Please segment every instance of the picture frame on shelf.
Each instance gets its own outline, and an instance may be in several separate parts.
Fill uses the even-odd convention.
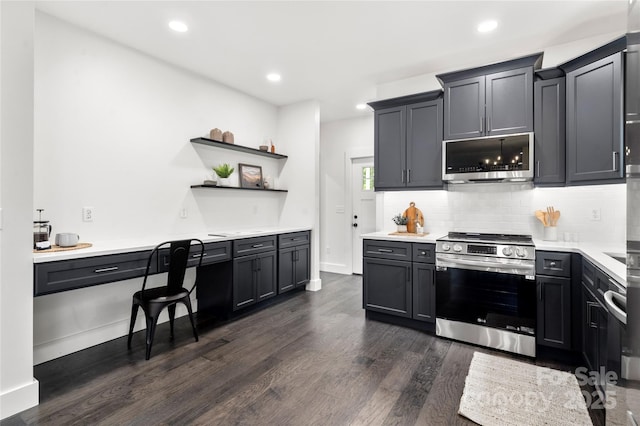
[[[261,166],[246,164],[239,163],[240,185],[241,188],[264,189],[263,183],[262,168]]]

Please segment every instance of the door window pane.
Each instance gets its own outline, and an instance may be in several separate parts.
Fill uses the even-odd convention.
[[[363,167],[362,170],[362,190],[365,191],[373,191],[374,189],[374,168],[372,167]]]

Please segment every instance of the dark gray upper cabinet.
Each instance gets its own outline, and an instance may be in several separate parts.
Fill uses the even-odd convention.
[[[386,190],[442,188],[441,170],[442,128],[442,107],[441,90],[376,102],[368,104],[375,109],[375,146],[374,150],[375,190]]]
[[[537,80],[534,84],[534,137],[535,141],[534,152],[535,157],[534,184],[542,186],[565,185],[565,163],[566,159],[565,152],[565,119],[566,99],[565,76],[544,80]],[[564,74],[560,70],[558,74]]]
[[[375,180],[374,185],[376,190],[380,189],[404,187],[404,175],[406,167],[406,139],[405,135],[406,129],[406,107],[402,106],[385,109],[375,112],[374,123],[375,121],[374,138],[374,160]]]
[[[614,183],[623,181],[624,174],[623,105],[623,52],[618,52],[580,67],[567,73],[566,78],[567,103],[566,107],[567,163],[567,184],[604,183]]]
[[[533,131],[533,67],[526,67],[513,70],[495,73],[486,76],[486,136],[528,132]]]
[[[533,131],[533,71],[538,68],[542,60],[542,54],[533,55],[483,67],[443,74],[437,76],[444,88],[444,140],[463,139],[528,132]]]
[[[444,140],[471,138],[480,137],[485,135],[484,121],[485,117],[485,76],[480,76],[444,84],[445,109],[444,120]]]

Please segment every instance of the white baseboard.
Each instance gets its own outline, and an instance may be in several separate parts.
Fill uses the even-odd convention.
[[[84,330],[70,335],[64,336],[45,342],[34,345],[33,352],[33,359],[34,365],[36,365],[115,339],[128,335],[129,324],[130,318],[124,318],[109,324],[106,324],[96,328]],[[134,331],[145,329],[146,327],[143,311],[139,310]],[[176,318],[187,315],[186,308],[182,305],[178,305],[176,311]],[[168,314],[165,309],[161,314],[158,320],[158,325],[168,321]],[[197,311],[197,303],[192,302],[194,311]],[[126,351],[126,345],[123,345],[123,351]]]
[[[34,378],[31,382],[19,387],[3,392],[0,396],[0,419],[4,419],[25,410],[33,407],[39,404],[39,382]]]
[[[317,291],[321,290],[322,286],[321,283],[321,279],[317,278],[319,279],[313,279],[306,285],[305,289],[308,291]]]
[[[340,264],[325,262],[320,262],[320,271],[334,273],[349,275],[353,272],[344,264]]]

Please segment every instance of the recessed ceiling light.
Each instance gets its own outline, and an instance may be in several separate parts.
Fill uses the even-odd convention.
[[[180,21],[172,21],[167,25],[173,30],[177,32],[187,32],[188,28],[186,24]]]
[[[281,79],[281,75],[277,73],[271,73],[266,76],[266,77],[269,81],[274,82],[279,82]]]
[[[489,20],[483,22],[479,24],[477,28],[478,32],[484,33],[492,31],[496,29],[498,24],[497,25],[497,21],[493,20]]]
[[[367,105],[363,103],[360,103],[356,105],[356,109],[361,110],[365,110],[367,106]]]

